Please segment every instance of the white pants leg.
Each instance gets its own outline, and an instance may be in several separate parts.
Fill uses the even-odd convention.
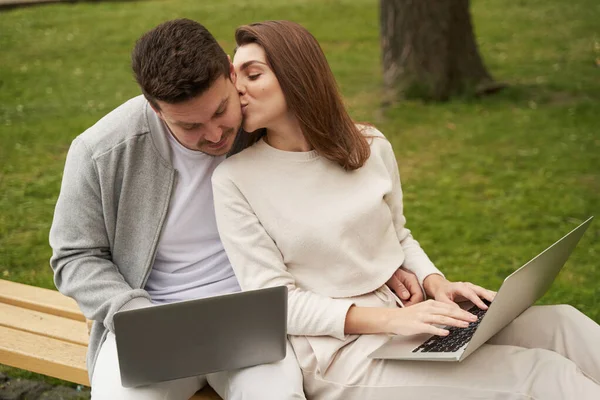
[[[124,388],[121,384],[121,380],[117,352],[115,336],[113,333],[109,332],[102,346],[96,362],[91,384],[91,395],[93,400],[188,400],[197,391],[204,387],[207,383],[207,379],[203,376],[186,378],[158,383],[135,388]]]
[[[285,359],[276,363],[268,364],[232,371],[225,371],[207,375],[208,382],[224,400],[305,400],[302,375],[292,346],[288,343]]]
[[[293,351],[289,343],[285,360],[276,363],[263,365],[232,371],[225,371],[204,376],[192,377],[158,383],[135,388],[122,388],[114,333],[109,333],[101,348],[95,367],[92,379],[92,400],[187,400],[196,392],[205,386],[209,382],[216,392],[225,400],[288,400],[305,399],[302,386],[302,376]]]

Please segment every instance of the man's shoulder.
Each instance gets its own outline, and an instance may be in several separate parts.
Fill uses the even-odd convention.
[[[107,114],[99,120],[92,126],[78,136],[77,140],[83,141],[88,149],[95,155],[101,154],[134,137],[147,134],[150,128],[148,123],[147,114],[149,105],[146,99],[141,95],[128,100]]]

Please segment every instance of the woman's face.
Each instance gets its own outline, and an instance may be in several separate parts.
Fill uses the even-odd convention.
[[[286,101],[276,76],[268,65],[263,48],[255,43],[251,43],[238,48],[234,57],[233,63],[237,77],[236,86],[240,94],[240,102],[242,107],[243,121],[242,125],[245,131],[252,132],[260,128],[275,129],[288,119],[288,111]]]

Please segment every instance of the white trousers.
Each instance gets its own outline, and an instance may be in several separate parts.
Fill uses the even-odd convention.
[[[554,306],[534,306],[526,311],[462,362],[437,362],[415,361],[375,360],[367,358],[368,354],[387,340],[384,335],[362,335],[346,343],[333,354],[320,351],[326,347],[310,338],[295,336],[290,337],[303,372],[305,392],[309,400],[404,400],[422,399],[435,400],[499,399],[582,400],[600,400],[600,326],[570,305]],[[383,300],[386,306],[395,306],[392,298]]]
[[[225,400],[251,400],[255,399],[266,400],[296,400],[305,399],[302,386],[302,376],[293,350],[288,342],[286,358],[276,363],[260,365],[233,371],[226,371],[206,375],[180,379],[134,388],[123,388],[121,383],[116,344],[114,333],[109,332],[105,341],[102,346],[96,362],[91,384],[91,394],[93,400],[188,400],[196,392],[208,384]]]

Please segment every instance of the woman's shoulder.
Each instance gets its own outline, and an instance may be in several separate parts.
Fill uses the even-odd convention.
[[[361,123],[356,125],[359,130],[367,139],[370,145],[372,152],[388,151],[392,148],[391,144],[383,133],[374,126],[370,124]]]
[[[213,182],[224,179],[233,180],[242,172],[252,169],[255,164],[258,149],[257,142],[249,147],[228,157],[219,164],[213,173],[213,177],[212,178]]]
[[[375,137],[384,138],[385,140],[385,135],[380,131],[373,125],[366,123],[356,123],[356,126],[363,135],[367,137]]]

